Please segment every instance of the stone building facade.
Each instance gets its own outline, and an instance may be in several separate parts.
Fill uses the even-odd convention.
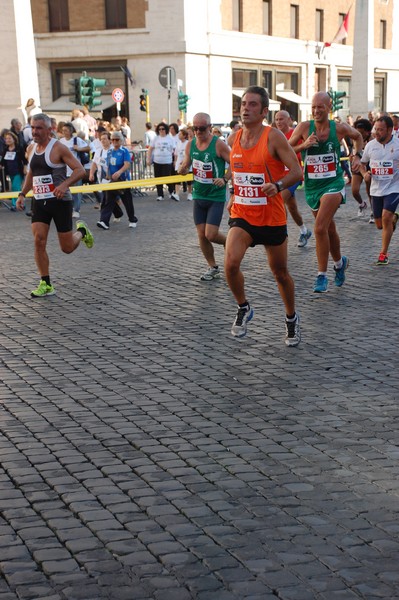
[[[49,113],[60,115],[69,111],[69,81],[85,71],[91,76],[107,78],[102,107],[107,117],[115,115],[115,105],[111,97],[112,88],[121,87],[126,95],[121,108],[139,131],[143,130],[146,114],[139,110],[139,97],[142,89],[148,90],[150,102],[150,115],[153,122],[170,117],[172,121],[179,117],[176,86],[169,92],[159,83],[159,72],[166,66],[173,67],[178,85],[189,97],[186,119],[191,120],[196,111],[208,111],[215,123],[227,123],[237,114],[240,94],[247,85],[256,84],[267,88],[272,99],[271,109],[285,108],[298,120],[306,118],[309,113],[311,96],[318,90],[336,89],[347,93],[341,117],[350,111],[351,79],[356,8],[359,3],[372,0],[357,0],[350,6],[350,0],[204,0],[69,0],[31,0],[32,16],[41,104]],[[398,111],[399,107],[395,92],[399,85],[398,39],[396,46],[392,32],[397,19],[399,0],[374,0],[374,82],[376,110]],[[324,41],[331,43],[350,7],[348,37],[343,42],[324,48]]]

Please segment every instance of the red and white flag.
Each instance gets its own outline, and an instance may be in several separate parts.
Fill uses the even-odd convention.
[[[323,47],[330,47],[332,43],[338,43],[340,42],[348,36],[349,17],[349,13],[350,9],[349,9],[347,14],[345,15],[342,23],[337,33],[331,43],[326,42]]]

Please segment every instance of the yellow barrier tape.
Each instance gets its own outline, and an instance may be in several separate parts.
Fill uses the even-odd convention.
[[[88,193],[97,191],[118,190],[141,187],[145,188],[150,187],[154,187],[158,185],[177,183],[186,181],[189,182],[193,180],[193,174],[189,174],[187,175],[176,175],[168,177],[152,178],[137,180],[133,180],[121,182],[116,182],[105,184],[94,184],[79,186],[72,186],[70,189],[71,193],[78,193],[76,192]],[[18,197],[18,192],[4,192],[0,194],[0,200],[9,199]],[[33,195],[30,191],[26,197],[30,197]]]

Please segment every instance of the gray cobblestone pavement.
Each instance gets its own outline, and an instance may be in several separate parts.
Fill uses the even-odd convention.
[[[353,199],[337,215],[343,250],[350,260],[345,286],[335,289],[330,265],[330,293],[320,296],[312,293],[316,264],[314,238],[304,250],[296,247],[297,231],[290,223],[290,269],[295,279],[303,339],[298,349],[284,346],[284,311],[261,248],[250,250],[244,264],[248,294],[256,312],[245,340],[232,339],[230,331],[236,308],[224,280],[199,282],[205,266],[198,249],[188,201],[156,203],[155,194],[135,200],[140,225],[132,231],[123,220],[106,232],[94,227],[99,213],[86,203],[81,213],[95,231],[95,247],[90,251],[83,246],[69,257],[60,253],[53,229],[49,246],[56,297],[31,300],[28,293],[37,283],[28,218],[0,208],[2,317],[1,337],[0,428],[0,599],[93,600],[310,600],[393,599],[399,597],[398,303],[399,245],[393,239],[389,267],[372,266],[379,253],[380,233],[364,218],[359,220]],[[309,225],[312,219],[300,193],[302,210]]]

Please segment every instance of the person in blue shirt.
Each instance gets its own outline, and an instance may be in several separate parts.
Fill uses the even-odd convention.
[[[127,181],[129,178],[131,158],[128,149],[122,146],[123,142],[123,136],[121,132],[113,131],[111,135],[112,148],[109,152],[107,157],[108,167],[108,178],[110,182]],[[118,198],[120,197],[125,207],[128,216],[130,228],[136,228],[138,219],[135,215],[131,188],[110,190],[105,192],[105,198],[101,210],[100,220],[96,223],[100,229],[108,230],[111,216]]]

